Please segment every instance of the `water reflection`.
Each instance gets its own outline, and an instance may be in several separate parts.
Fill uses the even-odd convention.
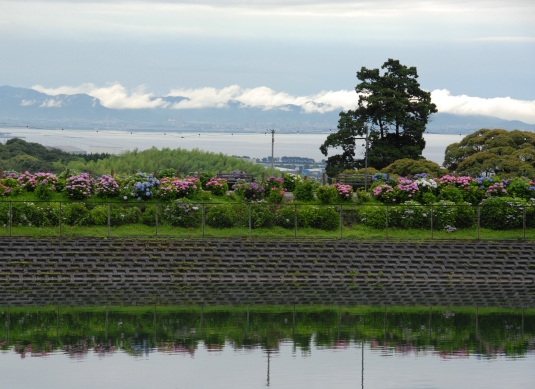
[[[522,357],[533,351],[535,343],[535,310],[509,309],[446,308],[324,307],[132,307],[5,307],[0,310],[0,321],[5,324],[0,346],[2,350],[9,350],[21,356],[45,356],[54,351],[60,351],[73,358],[79,358],[89,353],[103,355],[120,351],[132,356],[147,355],[151,353],[187,354],[193,357],[200,347],[214,354],[228,348],[237,351],[262,349],[269,355],[278,353],[282,344],[291,344],[293,352],[307,358],[314,350],[341,350],[366,344],[369,348],[383,355],[431,353],[442,358],[466,358],[473,354],[485,359],[499,356]]]

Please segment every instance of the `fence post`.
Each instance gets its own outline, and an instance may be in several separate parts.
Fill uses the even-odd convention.
[[[59,204],[59,236],[62,237],[62,201],[60,201]]]
[[[434,205],[431,205],[430,213],[431,219],[431,239],[435,238],[434,237],[433,218],[434,211],[433,206]]]
[[[297,204],[294,204],[294,238],[297,238]]]
[[[524,205],[523,210],[523,239],[526,239],[526,205]]]
[[[266,173],[264,172],[262,172],[262,175],[261,182],[263,186],[265,183],[265,179]]]
[[[388,211],[389,207],[387,204],[385,214],[385,225],[386,239],[388,239]]]
[[[114,178],[114,174],[115,174],[114,170],[112,167],[110,174],[112,178]]]
[[[159,220],[158,217],[159,209],[159,205],[157,202],[155,205],[155,228],[156,226],[155,232],[157,238],[158,235],[158,224]]]
[[[340,218],[339,223],[340,221],[340,239],[342,239],[343,235],[343,204],[340,204],[340,210],[339,215],[340,213]]]
[[[322,184],[325,186],[327,183],[327,177],[326,173],[322,173]]]
[[[248,236],[251,237],[251,221],[252,223],[251,216],[251,204],[249,201],[248,206]]]
[[[478,204],[477,211],[477,238],[479,241],[480,237],[480,207]]]
[[[11,238],[12,236],[12,212],[13,214],[12,206],[12,202],[10,199],[9,208],[9,232]]]
[[[109,202],[108,201],[107,220],[107,236],[109,239],[110,235],[110,221],[111,215],[110,217],[111,211],[111,207]]]
[[[204,239],[205,235],[205,203],[202,203],[202,236]]]
[[[0,167],[0,179],[3,179],[4,177],[4,171],[2,167]]]
[[[66,178],[70,177],[70,169],[66,169]]]

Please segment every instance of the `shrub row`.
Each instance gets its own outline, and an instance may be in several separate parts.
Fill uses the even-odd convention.
[[[104,226],[108,224],[108,212],[111,226],[140,223],[155,227],[156,222],[184,228],[197,228],[201,226],[204,212],[206,225],[215,228],[248,227],[250,223],[252,229],[278,226],[288,229],[309,227],[326,230],[332,230],[339,227],[340,219],[339,208],[333,206],[317,205],[282,206],[277,204],[259,203],[246,204],[242,203],[202,204],[186,199],[180,199],[170,203],[132,205],[115,203],[105,204],[75,202],[63,203],[61,207],[62,224],[73,226]],[[397,206],[372,205],[352,206],[343,209],[344,220],[346,224],[358,223],[378,229],[389,227],[427,229],[445,229],[449,231],[474,227],[477,223],[479,209],[481,227],[498,230],[522,228],[525,222],[527,228],[535,228],[535,201],[527,201],[511,198],[502,197],[486,199],[478,208],[467,203],[457,204],[446,201],[441,201],[432,205],[421,205],[413,200]],[[42,227],[59,226],[60,205],[56,202],[12,202],[12,226]],[[9,202],[0,202],[0,226],[9,227]]]

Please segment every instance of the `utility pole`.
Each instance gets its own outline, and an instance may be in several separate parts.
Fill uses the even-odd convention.
[[[273,177],[274,171],[274,144],[275,140],[274,139],[275,131],[276,130],[272,129],[267,130],[270,131],[272,135],[272,145],[271,162],[271,174]]]

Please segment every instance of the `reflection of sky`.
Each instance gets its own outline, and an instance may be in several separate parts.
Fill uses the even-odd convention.
[[[132,150],[136,148],[143,150],[153,147],[162,148],[182,148],[190,150],[196,148],[207,151],[232,155],[247,156],[255,158],[263,158],[271,155],[271,134],[257,134],[201,133],[202,134],[170,132],[139,132],[76,130],[38,130],[12,129],[6,128],[3,132],[22,137],[27,141],[40,143],[46,146],[74,146],[90,152],[113,152],[110,148],[118,150]],[[318,161],[326,158],[319,150],[320,145],[325,141],[327,134],[275,134],[275,144],[274,153],[275,157],[294,156],[312,158]],[[425,134],[426,145],[423,156],[437,163],[442,164],[446,147],[450,144],[461,140],[463,136],[451,135]],[[364,147],[360,147],[356,154],[358,158],[363,155]]]
[[[194,355],[183,353],[144,353],[134,356],[119,351],[109,354],[104,358],[98,353],[90,352],[82,359],[73,359],[62,353],[54,353],[42,358],[27,357],[23,359],[11,352],[0,352],[0,365],[2,388],[124,388],[259,388],[267,385],[267,353],[261,349],[247,350],[235,350],[229,343],[219,352],[211,352],[201,343]],[[427,351],[407,354],[395,352],[389,348],[371,349],[367,343],[364,350],[364,388],[373,388],[532,388],[535,381],[534,355],[513,359],[501,357],[490,360],[471,355],[464,358],[438,358],[435,352]],[[335,349],[322,349],[312,346],[311,351],[305,354],[294,350],[291,342],[282,342],[278,351],[270,354],[269,376],[271,388],[361,388],[362,350],[360,344],[351,343]]]

